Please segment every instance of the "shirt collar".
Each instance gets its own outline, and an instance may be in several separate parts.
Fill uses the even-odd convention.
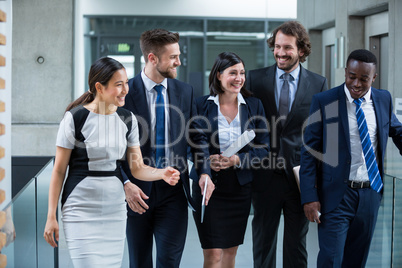
[[[215,96],[209,96],[207,100],[211,100],[215,102],[214,103],[219,107],[220,106],[219,103],[219,96],[218,94]],[[240,106],[240,104],[246,104],[245,100],[241,93],[238,93],[237,98],[238,102],[238,106]]]
[[[354,99],[352,98],[348,88],[347,87],[345,83],[344,85],[344,89],[346,96],[347,100],[349,103],[353,103]],[[371,99],[371,86],[370,88],[362,98],[367,102]]]
[[[291,72],[290,73],[294,80],[297,80],[299,76],[300,70],[300,63],[297,68]],[[285,71],[281,69],[280,69],[277,67],[276,66],[276,70],[277,78],[280,78],[283,73],[284,75]]]
[[[154,87],[155,85],[159,85],[158,84],[154,82],[154,81],[147,77],[144,71],[144,69],[141,73],[141,77],[143,81],[145,88],[147,91],[151,91]],[[166,78],[159,84],[163,85],[166,90],[167,88],[167,78]]]

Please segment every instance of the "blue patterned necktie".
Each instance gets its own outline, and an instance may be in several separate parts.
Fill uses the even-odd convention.
[[[367,169],[370,182],[371,188],[377,192],[380,192],[383,187],[383,185],[377,164],[368,129],[364,113],[361,106],[362,102],[362,99],[356,99],[353,101],[356,105],[356,114],[358,126],[362,147]]]
[[[155,155],[156,167],[160,168],[164,166],[165,150],[165,115],[164,98],[162,94],[163,86],[161,85],[157,85],[153,88],[156,90],[157,94],[155,110],[156,120],[156,124],[155,129],[156,127],[155,144],[156,148],[155,149]]]

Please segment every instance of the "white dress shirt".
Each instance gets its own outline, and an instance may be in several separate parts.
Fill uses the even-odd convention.
[[[156,122],[156,112],[155,110],[157,94],[156,89],[155,91],[154,86],[159,85],[147,77],[144,71],[141,72],[141,77],[144,84],[147,102],[150,114],[151,126],[152,131],[150,132],[151,138],[151,144],[155,145],[155,140],[156,128],[155,130]],[[164,99],[165,115],[165,138],[166,144],[168,145],[170,140],[169,133],[169,125],[170,127],[169,120],[170,122],[169,111],[168,93],[167,82],[166,77],[160,84],[164,87],[162,90],[162,94]],[[174,158],[169,157],[171,153],[168,146],[166,146],[165,149],[165,156],[167,160]],[[170,164],[168,161],[167,163],[169,166]]]
[[[368,175],[367,168],[365,161],[360,138],[356,115],[356,104],[352,102],[354,99],[352,98],[348,89],[345,84],[344,89],[346,96],[347,113],[348,117],[349,129],[350,136],[351,156],[351,167],[350,171],[349,180],[358,181],[368,181],[369,179]],[[371,98],[371,87],[363,97],[363,101],[361,107],[364,113],[366,120],[370,137],[374,152],[377,159],[377,130],[376,117],[372,99]]]
[[[220,151],[222,152],[226,150],[242,133],[241,132],[240,109],[240,105],[246,103],[240,92],[237,97],[238,103],[238,113],[234,119],[230,124],[220,110],[219,95],[209,97],[208,100],[213,100],[218,107],[218,127]]]

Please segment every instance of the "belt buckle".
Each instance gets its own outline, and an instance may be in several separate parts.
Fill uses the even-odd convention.
[[[358,189],[362,189],[364,186],[364,181],[351,181],[351,188]]]

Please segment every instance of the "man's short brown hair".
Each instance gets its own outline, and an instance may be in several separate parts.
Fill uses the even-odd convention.
[[[153,53],[158,57],[162,54],[166,45],[177,43],[179,42],[179,34],[170,32],[164,29],[154,29],[143,32],[140,38],[140,47],[146,62],[148,61],[148,57],[149,53]]]

